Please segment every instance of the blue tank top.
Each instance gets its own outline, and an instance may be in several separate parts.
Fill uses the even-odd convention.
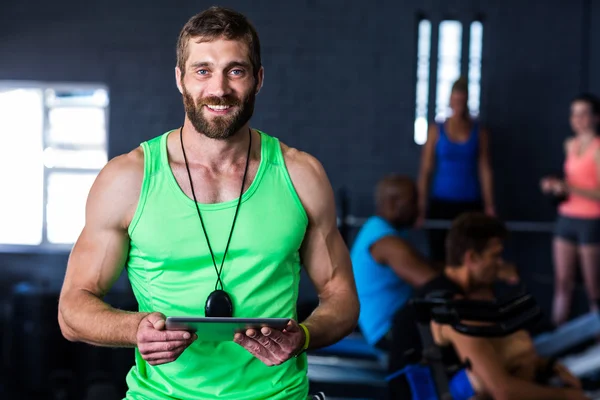
[[[375,216],[368,219],[359,232],[352,246],[351,256],[357,289],[361,308],[359,318],[359,326],[367,342],[372,345],[376,344],[390,329],[395,312],[403,306],[412,295],[413,289],[409,284],[400,279],[390,267],[376,262],[370,252],[370,247],[381,238],[388,236],[404,237],[403,233],[397,230],[381,217]]]
[[[432,196],[435,199],[460,202],[465,202],[480,201],[481,195],[478,168],[479,142],[478,126],[475,122],[468,140],[462,143],[452,142],[448,137],[445,131],[444,124],[438,124],[439,134],[439,138],[435,148],[436,163],[436,168],[433,181]]]

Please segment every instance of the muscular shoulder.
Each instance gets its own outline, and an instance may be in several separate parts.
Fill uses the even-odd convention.
[[[321,163],[313,156],[307,153],[288,146],[282,143],[281,146],[283,155],[288,171],[296,185],[296,180],[301,186],[306,180],[310,183],[315,183],[320,180],[326,178],[326,173]]]
[[[100,174],[107,175],[117,175],[121,177],[121,179],[129,179],[133,177],[132,175],[137,176],[141,174],[143,175],[144,159],[144,154],[141,147],[138,147],[128,153],[117,156],[111,159],[103,169]]]
[[[322,204],[331,201],[333,204],[333,195],[330,183],[324,168],[320,162],[313,156],[307,153],[288,146],[282,143],[281,146],[283,155],[287,169],[295,189],[301,201],[309,214],[309,219],[311,214],[319,213]]]
[[[89,193],[86,210],[86,221],[107,224],[126,228],[133,217],[140,193],[144,171],[144,157],[143,150],[139,147],[130,152],[111,159],[98,175]]]

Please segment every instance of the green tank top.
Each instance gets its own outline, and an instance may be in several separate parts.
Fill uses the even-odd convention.
[[[217,277],[194,203],[180,188],[169,165],[167,153],[168,132],[141,145],[144,152],[144,175],[139,202],[129,229],[130,247],[126,270],[141,312],[161,312],[167,316],[204,316],[205,300],[214,289]],[[307,215],[295,191],[285,165],[279,141],[261,131],[261,160],[255,178],[244,194],[222,274],[224,288],[231,296],[234,307],[234,317],[272,317],[295,318],[300,274],[299,250],[308,224]],[[152,367],[135,350],[135,364],[127,375],[128,392],[125,399],[305,399],[308,393],[307,362],[305,354],[269,368],[235,342],[203,342],[197,339],[175,362]],[[228,202],[213,204],[199,204],[217,264],[220,265],[237,203],[237,199]]]

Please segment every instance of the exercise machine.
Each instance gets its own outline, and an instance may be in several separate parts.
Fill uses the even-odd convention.
[[[500,337],[509,335],[538,321],[541,316],[541,310],[531,295],[523,292],[509,298],[492,301],[453,299],[451,293],[437,292],[429,295],[425,298],[411,300],[411,306],[415,308],[418,328],[422,344],[422,349],[419,362],[409,365],[405,368],[392,374],[387,377],[388,383],[402,375],[406,376],[415,400],[428,399],[449,400],[453,399],[453,392],[461,389],[451,377],[458,372],[469,367],[468,361],[462,364],[449,366],[444,363],[440,347],[435,344],[430,328],[431,321],[452,326],[457,331],[467,335],[481,337]]]

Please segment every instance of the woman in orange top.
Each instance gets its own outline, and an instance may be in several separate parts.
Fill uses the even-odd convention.
[[[553,308],[553,321],[557,326],[567,321],[571,305],[571,300],[575,277],[575,268],[578,255],[581,264],[590,310],[597,310],[600,298],[600,138],[596,136],[600,117],[600,102],[594,95],[584,94],[575,98],[571,105],[570,123],[575,136],[567,139],[565,143],[566,158],[564,165],[565,181],[551,177],[542,178],[541,186],[544,193],[566,197],[559,207],[553,246],[553,253],[555,268],[555,288]]]

